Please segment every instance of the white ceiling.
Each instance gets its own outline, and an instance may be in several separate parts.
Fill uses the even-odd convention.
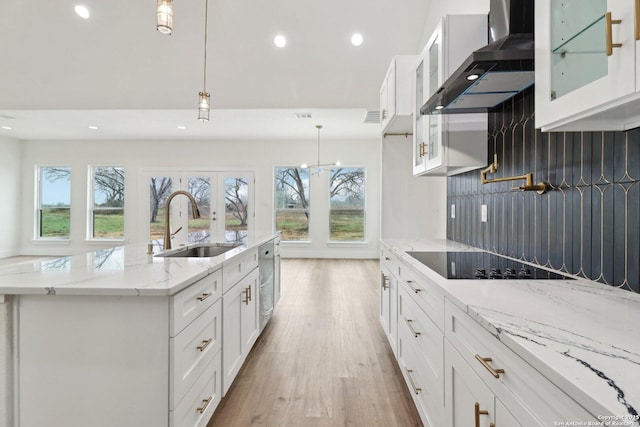
[[[174,0],[174,35],[163,36],[155,30],[155,0],[3,0],[0,24],[0,126],[11,126],[12,130],[0,130],[0,134],[19,139],[56,139],[245,138],[293,138],[315,135],[317,122],[324,125],[323,135],[328,138],[369,138],[379,134],[379,125],[362,123],[367,109],[377,109],[379,89],[392,55],[417,53],[427,19],[427,0],[209,0],[209,21],[207,63],[207,89],[212,99],[211,122],[202,124],[196,119],[198,94],[203,88],[204,0]],[[72,9],[77,2],[89,7],[91,18],[83,21]],[[289,44],[283,49],[274,47],[273,38],[278,32],[286,35]],[[359,48],[350,44],[352,32],[362,32],[365,41]],[[295,112],[312,112],[313,119],[295,119]],[[91,125],[98,126],[98,130],[87,129]]]

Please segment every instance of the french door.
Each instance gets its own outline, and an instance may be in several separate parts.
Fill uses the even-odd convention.
[[[163,245],[167,217],[170,221],[170,234],[173,247],[190,243],[207,242],[246,242],[253,230],[254,208],[254,172],[221,172],[199,171],[183,172],[155,171],[145,173],[143,181],[148,185],[148,210],[144,209],[148,231],[149,241]],[[192,218],[191,200],[182,194],[172,198],[168,213],[166,205],[170,195],[179,190],[187,191],[194,196],[201,218]]]

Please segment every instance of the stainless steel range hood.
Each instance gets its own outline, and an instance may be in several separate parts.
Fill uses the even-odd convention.
[[[489,18],[489,45],[473,52],[420,109],[421,114],[477,113],[484,112],[508,99],[530,86],[534,83],[534,0],[491,0]]]

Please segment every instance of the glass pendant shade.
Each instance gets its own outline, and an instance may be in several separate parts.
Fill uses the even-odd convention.
[[[210,94],[206,92],[199,92],[199,112],[198,119],[203,122],[209,122],[210,104]]]
[[[157,0],[157,29],[160,33],[168,35],[172,35],[173,25],[173,0]]]

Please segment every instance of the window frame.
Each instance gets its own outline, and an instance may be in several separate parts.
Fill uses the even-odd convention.
[[[328,226],[328,244],[335,245],[362,244],[367,243],[367,205],[368,201],[367,192],[367,181],[368,177],[367,168],[363,166],[355,166],[341,165],[339,166],[335,166],[330,169],[328,181]],[[336,169],[361,169],[363,172],[363,177],[362,192],[364,200],[362,207],[363,218],[362,221],[363,226],[362,239],[358,240],[338,240],[333,238],[331,230],[332,207],[331,186],[331,176]]]
[[[88,194],[87,199],[87,230],[86,241],[115,241],[120,242],[125,240],[126,232],[126,219],[125,214],[126,202],[126,198],[123,198],[123,207],[110,207],[96,208],[95,203],[95,171],[100,168],[105,169],[111,168],[116,169],[121,169],[123,174],[123,195],[126,191],[126,170],[124,166],[118,165],[88,165],[88,171],[87,190]],[[123,223],[122,237],[95,237],[95,211],[107,211],[122,210]]]
[[[310,167],[304,168],[297,166],[274,166],[273,187],[273,199],[274,203],[273,208],[273,223],[274,231],[283,231],[277,229],[277,216],[278,212],[292,212],[307,213],[307,235],[305,239],[291,240],[285,238],[284,233],[281,233],[281,241],[289,244],[304,243],[309,243],[312,241],[311,236],[311,183],[312,182],[311,177],[312,173]],[[276,184],[278,170],[282,170],[283,169],[290,169],[307,170],[307,189],[306,193],[307,203],[307,208],[278,208],[276,200],[278,192]]]
[[[35,175],[34,226],[33,230],[35,241],[52,242],[68,242],[71,240],[72,226],[72,167],[69,165],[63,165],[50,164],[46,165],[36,165],[34,173]],[[63,209],[68,209],[69,213],[69,228],[68,235],[64,236],[42,236],[43,227],[42,218],[44,209],[42,204],[43,194],[43,171],[47,169],[55,169],[68,169],[69,173],[68,185],[69,197],[69,205]]]

